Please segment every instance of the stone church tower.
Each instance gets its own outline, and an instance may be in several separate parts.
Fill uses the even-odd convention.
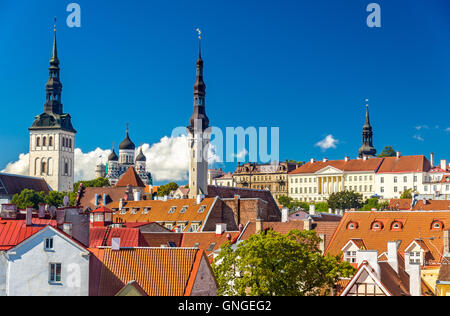
[[[74,183],[74,157],[75,137],[76,131],[73,127],[71,121],[71,116],[63,112],[63,106],[61,101],[62,85],[60,81],[60,70],[57,50],[56,31],[55,25],[53,48],[49,71],[49,79],[46,85],[46,101],[44,107],[44,113],[36,116],[34,123],[29,129],[30,139],[29,176],[44,178],[53,190],[58,191],[72,191]]]
[[[209,120],[206,114],[205,106],[206,86],[203,80],[203,61],[201,55],[201,47],[200,45],[199,56],[197,63],[197,76],[194,88],[194,112],[190,120],[190,124],[187,128],[189,149],[190,153],[189,180],[189,186],[190,190],[189,194],[189,198],[195,198],[199,195],[208,195],[208,150],[210,139]]]

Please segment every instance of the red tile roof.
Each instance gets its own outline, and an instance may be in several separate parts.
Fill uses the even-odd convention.
[[[130,167],[122,176],[118,182],[117,181],[116,187],[128,187],[126,186],[130,185],[133,187],[140,187],[144,188],[146,187],[139,176],[134,168],[135,167]]]
[[[91,227],[89,237],[89,244],[91,248],[102,247],[110,247],[112,243],[112,238],[120,237],[120,243],[121,247],[126,248],[143,247],[147,247],[148,245],[143,236],[140,232],[138,228],[122,228],[100,227]]]
[[[190,295],[198,270],[199,264],[204,255],[203,251],[197,249],[165,248],[138,248],[136,249],[123,249],[119,251],[114,251],[110,249],[90,249],[98,261],[91,266],[92,279],[90,283],[90,294],[96,296],[114,296],[127,284],[131,281],[136,281],[148,296],[181,296]]]
[[[0,250],[8,250],[12,248],[21,243],[36,233],[48,226],[56,227],[57,225],[56,220],[50,220],[33,218],[32,222],[33,226],[26,226],[26,220],[0,220]]]
[[[161,247],[162,245],[166,246],[170,246],[169,242],[170,243],[172,243],[177,247],[181,247],[183,237],[183,233],[163,232],[164,233],[156,232],[152,232],[148,233],[143,233],[143,236],[145,240],[148,245],[148,247]]]
[[[290,175],[303,174],[315,173],[320,170],[324,169],[326,167],[330,166],[340,170],[349,172],[356,171],[372,171],[376,172],[379,167],[384,160],[381,158],[373,158],[365,160],[363,159],[351,160],[347,161],[343,160],[332,160],[324,162],[322,161],[318,161],[313,163],[309,162],[294,170],[289,173]]]
[[[378,171],[378,173],[391,173],[414,172],[425,172],[431,170],[431,164],[425,156],[421,155],[419,156],[403,156],[399,158],[395,157],[386,157]]]
[[[181,247],[197,247],[200,249],[205,251],[207,256],[208,256],[218,249],[228,241],[235,242],[239,236],[241,232],[226,232],[218,236],[215,232],[203,232],[201,233],[186,233],[184,234]]]
[[[338,255],[343,247],[352,239],[361,239],[367,249],[372,250],[377,250],[380,255],[387,250],[387,245],[388,241],[401,241],[399,248],[401,254],[412,242],[420,237],[427,246],[429,250],[429,265],[435,264],[440,262],[443,249],[443,231],[432,229],[432,225],[437,219],[444,224],[443,229],[447,229],[445,225],[450,225],[450,212],[418,211],[384,211],[380,212],[346,212],[339,225],[329,245],[325,252],[334,255]],[[380,231],[372,231],[372,224],[376,221],[382,222],[384,226]],[[395,222],[403,223],[402,229],[391,230],[391,225]],[[351,222],[358,224],[356,229],[350,229],[346,227]]]

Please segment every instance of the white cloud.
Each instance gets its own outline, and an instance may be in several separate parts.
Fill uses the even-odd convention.
[[[419,125],[421,126],[416,126],[415,129],[421,131],[419,130],[425,129],[429,129],[429,126],[427,125]]]
[[[419,141],[424,141],[424,138],[420,135],[414,135],[413,138]]]
[[[238,158],[238,160],[241,160],[245,158],[250,153],[247,151],[248,150],[244,148],[243,150],[236,154],[233,154],[234,159],[235,158]]]
[[[152,145],[146,144],[142,146],[145,155],[147,159],[147,168],[152,174],[154,181],[158,182],[165,181],[184,181],[188,179],[189,161],[189,154],[186,134],[178,137],[164,137],[159,142]],[[75,151],[75,181],[84,180],[90,180],[95,178],[95,168],[100,163],[105,163],[111,151],[98,148],[88,153],[84,153],[78,147]],[[29,161],[29,154],[21,154],[17,161],[9,163],[2,172],[24,175],[28,175]],[[214,146],[210,146],[208,158],[210,163],[219,162],[219,157],[215,154],[215,150]]]
[[[450,127],[449,127],[445,129],[446,132],[450,132]]]
[[[315,147],[319,147],[324,151],[328,150],[328,149],[332,148],[336,149],[339,142],[340,141],[336,139],[332,136],[334,135],[328,135],[322,140],[315,144]]]

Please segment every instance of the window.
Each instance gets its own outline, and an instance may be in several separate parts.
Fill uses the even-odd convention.
[[[394,187],[394,192],[397,193],[398,192],[398,188],[396,187]]]
[[[380,180],[381,183],[384,183],[384,177],[381,177]]]
[[[180,212],[182,214],[186,213],[186,212],[188,208],[188,206],[183,206],[183,207]]]
[[[406,184],[407,180],[407,176],[404,176],[403,180]]]
[[[60,283],[61,281],[61,264],[59,263],[51,263],[50,266],[49,281],[52,283]]]
[[[216,245],[216,243],[211,243],[209,247],[206,251],[213,251]]]
[[[49,146],[53,146],[53,137],[49,137]]]
[[[398,177],[395,176],[394,179],[394,183],[397,183],[398,181]]]
[[[41,173],[44,174],[47,172],[47,166],[46,162],[42,162],[41,167]]]
[[[69,167],[67,162],[65,162],[64,165],[64,174],[67,175],[68,175],[69,171]]]
[[[169,213],[170,214],[174,214],[177,208],[178,207],[174,206],[170,208]]]
[[[46,251],[55,249],[53,247],[53,238],[46,238],[45,241],[45,246],[44,246]]]
[[[418,180],[417,176],[414,176],[414,182],[417,182]]]
[[[421,264],[421,253],[419,252],[411,252],[409,253],[410,257],[410,263],[413,264]]]
[[[148,214],[150,210],[150,209],[151,208],[148,207],[144,208],[144,209],[142,213],[144,215]]]
[[[43,137],[43,141],[42,141],[44,148],[46,145],[46,137]]]
[[[125,208],[123,208],[120,212],[121,215],[125,215],[127,213],[127,209]]]
[[[133,208],[131,212],[131,215],[136,215],[138,212],[139,208]]]
[[[350,263],[356,263],[356,253],[358,252],[354,251],[348,251],[345,253],[344,260]]]
[[[40,137],[37,137],[36,140],[36,146],[39,147],[40,147]]]
[[[203,213],[206,209],[207,206],[205,205],[203,205],[199,208],[198,213]]]

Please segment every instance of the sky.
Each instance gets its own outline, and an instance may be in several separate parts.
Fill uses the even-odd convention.
[[[156,1],[78,0],[81,10],[81,28],[66,26],[68,0],[13,1],[0,2],[0,91],[3,112],[0,116],[0,170],[25,174],[29,140],[28,129],[43,109],[53,34],[53,17],[58,17],[58,50],[61,67],[64,111],[71,114],[73,125],[77,129],[76,144],[78,155],[77,178],[92,177],[96,162],[107,154],[113,143],[119,144],[125,136],[126,123],[130,123],[130,136],[137,146],[143,144],[147,155],[151,156],[148,166],[159,182],[171,180],[186,182],[187,156],[184,152],[185,139],[170,137],[174,128],[187,125],[192,112],[192,96],[198,50],[197,27],[203,31],[202,48],[207,88],[206,106],[211,125],[223,129],[227,127],[279,127],[279,160],[342,159],[346,156],[355,157],[362,142],[361,135],[365,112],[365,100],[369,99],[375,146],[379,152],[386,146],[392,146],[404,155],[429,154],[434,151],[437,159],[450,159],[450,18],[450,2],[446,0],[397,0],[381,1],[345,0],[240,0]],[[366,21],[369,14],[366,9],[370,2],[379,3],[381,10],[381,28],[368,28]],[[233,172],[235,163],[213,165]],[[236,156],[250,159],[241,148],[236,148]]]

